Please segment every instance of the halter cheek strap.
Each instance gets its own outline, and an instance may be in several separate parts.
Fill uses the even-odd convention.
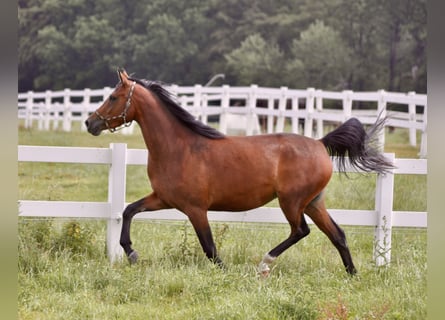
[[[126,116],[129,108],[131,104],[131,98],[133,94],[136,82],[134,80],[131,85],[130,90],[127,96],[127,98],[124,110],[119,115],[106,118],[103,116],[96,110],[95,113],[99,119],[103,120],[105,123],[107,128],[110,132],[114,132],[121,129],[125,127],[129,127],[132,123],[132,121],[128,122],[127,123]],[[110,127],[109,122],[121,118],[123,119],[123,124],[119,126],[114,128]]]

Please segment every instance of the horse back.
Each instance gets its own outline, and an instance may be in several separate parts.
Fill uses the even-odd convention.
[[[263,205],[275,198],[280,192],[288,192],[301,193],[303,188],[306,192],[313,193],[320,192],[328,182],[332,173],[332,164],[325,148],[322,143],[313,139],[293,134],[275,134],[244,137],[229,137],[225,139],[214,141],[207,160],[209,200],[211,209],[219,210],[246,210]]]

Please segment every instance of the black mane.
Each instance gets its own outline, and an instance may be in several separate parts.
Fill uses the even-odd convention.
[[[148,90],[154,94],[163,102],[166,107],[181,123],[194,132],[205,137],[212,139],[220,139],[225,137],[225,135],[213,128],[204,124],[198,120],[197,120],[188,112],[179,105],[174,99],[174,95],[164,88],[162,83],[157,81],[151,81],[138,79],[129,77],[128,79],[137,83],[141,85]]]

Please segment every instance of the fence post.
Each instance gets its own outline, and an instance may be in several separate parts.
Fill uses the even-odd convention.
[[[27,96],[26,107],[25,124],[25,128],[32,128],[32,114],[34,95],[33,91],[28,91]]]
[[[343,107],[344,121],[348,120],[352,115],[352,100],[351,96],[353,92],[354,91],[348,90],[344,90],[343,93],[343,101],[342,105]]]
[[[274,115],[271,114],[267,116],[267,133],[270,134],[274,132],[274,121],[275,119]],[[271,98],[269,98],[268,101],[268,110],[274,110],[275,99]]]
[[[111,163],[109,173],[108,200],[110,207],[110,214],[107,223],[107,251],[108,257],[111,263],[121,259],[124,254],[119,242],[122,225],[122,214],[125,205],[126,183],[126,163],[127,145],[124,143],[110,143],[111,155]]]
[[[323,111],[323,103],[322,90],[318,89],[315,93],[317,115],[321,115]],[[317,118],[316,122],[317,124],[316,131],[317,129],[316,137],[314,138],[318,139],[322,138],[324,135],[323,126],[324,126],[322,118]]]
[[[423,126],[421,138],[421,143],[419,155],[422,158],[426,158],[427,154],[427,110],[427,106],[425,103],[424,107],[423,116]]]
[[[192,114],[197,118],[199,119],[201,114],[201,110],[202,90],[202,86],[203,85],[197,84],[194,86],[194,90]]]
[[[298,96],[294,96],[293,98],[292,96],[292,119],[292,133],[299,134],[299,116],[298,118],[299,110],[299,98]]]
[[[385,90],[379,90],[378,93],[379,93],[378,104],[377,116],[379,116],[383,118],[386,117],[387,112],[386,107],[387,107],[386,94],[387,94]],[[383,128],[379,135],[378,139],[381,150],[379,150],[383,152],[385,141],[385,128]]]
[[[255,110],[256,106],[257,94],[258,85],[254,84],[252,84],[248,95],[247,114],[246,113],[247,122],[246,135],[251,136],[254,132],[255,122],[256,118],[255,117],[256,115]]]
[[[222,89],[221,110],[219,128],[220,131],[225,134],[227,133],[227,118],[226,116],[228,112],[230,101],[230,96],[229,85],[223,85]]]
[[[304,125],[304,135],[308,137],[312,137],[313,126],[313,122],[314,102],[314,97],[315,89],[313,88],[309,88],[307,89],[306,108],[306,115]]]
[[[69,132],[71,131],[71,119],[70,100],[70,89],[66,88],[65,90],[64,88],[64,97],[63,101],[64,105],[63,120],[63,130]]]
[[[57,130],[59,127],[60,110],[62,109],[60,105],[62,105],[57,101],[53,103],[52,108],[54,113],[53,118],[53,127],[52,125],[53,130]]]
[[[377,178],[376,186],[375,209],[377,217],[374,239],[374,248],[373,257],[377,266],[389,265],[391,258],[391,248],[392,226],[393,197],[394,185],[394,175],[392,171],[384,175],[378,175]],[[394,163],[395,155],[394,153],[387,153],[385,155],[390,162]]]
[[[46,90],[45,95],[45,104],[44,109],[45,107],[44,120],[43,128],[45,131],[49,131],[50,129],[51,111],[51,92],[50,90]]]
[[[81,131],[86,131],[87,129],[85,125],[84,124],[89,115],[89,108],[90,102],[91,90],[92,89],[86,88],[84,90],[83,100],[82,104],[83,104],[82,114],[81,127]]]
[[[416,107],[415,103],[412,102],[408,104],[409,122],[409,141],[411,146],[416,146],[416,131],[417,131],[415,127],[416,121]],[[411,91],[407,93],[411,101],[414,97],[416,92]]]
[[[201,122],[204,122],[202,123],[207,124],[208,122],[207,110],[208,108],[208,95],[206,94],[202,94],[201,109]]]
[[[285,131],[284,130],[285,118],[285,113],[287,101],[287,92],[288,88],[286,87],[281,87],[280,89],[281,91],[278,108],[279,110],[279,115],[277,120],[276,131],[280,133]]]
[[[39,131],[43,130],[45,117],[46,109],[45,103],[43,102],[38,102],[36,112],[37,110],[37,117],[38,129]]]

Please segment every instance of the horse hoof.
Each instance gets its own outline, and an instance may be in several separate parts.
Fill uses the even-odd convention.
[[[269,277],[270,273],[270,268],[268,264],[264,262],[261,262],[258,267],[258,273],[260,276],[260,277],[264,279]]]
[[[132,251],[128,256],[128,260],[131,265],[136,264],[136,263],[138,260],[138,253],[136,251]]]
[[[259,271],[259,276],[260,274],[261,278],[266,279],[268,278],[270,274],[270,270],[265,270],[260,272]]]

